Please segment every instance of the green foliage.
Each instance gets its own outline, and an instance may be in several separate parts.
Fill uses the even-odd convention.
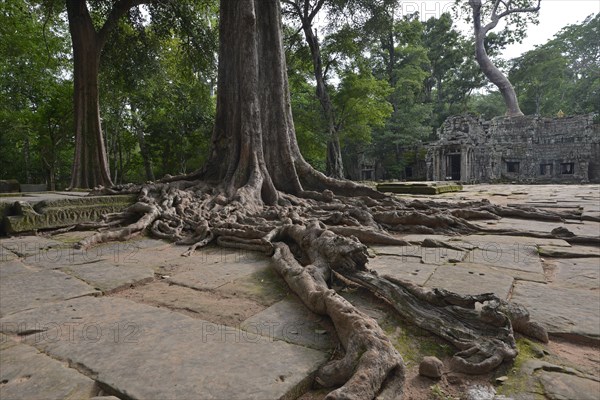
[[[490,120],[493,118],[504,115],[505,111],[505,103],[499,91],[494,91],[489,93],[475,95],[470,98],[468,104],[468,110],[481,117],[485,120]]]
[[[513,60],[509,76],[514,84],[526,114],[539,114],[547,116],[554,116],[560,111],[569,114],[600,113],[600,45],[597,39],[600,32],[600,13],[595,16],[590,16],[583,23],[568,26],[555,35],[554,39],[532,50]]]
[[[112,37],[103,55],[101,74],[103,121],[108,145],[109,161],[116,182],[141,181],[148,179],[144,171],[144,156],[148,159],[156,176],[189,172],[200,167],[207,156],[215,104],[211,91],[215,68],[206,69],[205,58],[190,57],[190,41],[185,41],[178,35],[158,29],[151,23],[147,26],[136,26],[124,21]],[[146,154],[142,150],[143,143],[147,149]]]
[[[393,112],[382,128],[375,131],[371,153],[380,159],[390,178],[401,178],[405,168],[402,155],[403,147],[414,144],[427,137],[430,131],[428,124],[431,114],[431,105],[425,102],[425,81],[430,75],[431,66],[423,40],[424,25],[414,15],[394,22],[390,27],[390,41],[372,51],[376,55],[375,70],[378,75],[387,78],[392,90],[389,100],[393,107]]]
[[[0,4],[0,95],[0,179],[14,178],[22,182],[41,183],[67,179],[70,167],[69,153],[71,148],[70,125],[72,117],[70,107],[72,96],[71,83],[66,72],[68,61],[68,38],[65,22],[60,15],[54,13],[48,14],[35,2],[20,0],[6,0]]]
[[[388,96],[392,93],[392,89],[385,80],[378,80],[369,72],[358,72],[348,71],[344,75],[338,89],[334,95],[333,101],[338,111],[336,122],[343,141],[347,141],[367,143],[371,142],[371,132],[373,128],[383,127],[387,118],[393,113],[392,105],[387,100]]]

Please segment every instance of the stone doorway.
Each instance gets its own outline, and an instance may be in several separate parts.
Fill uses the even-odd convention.
[[[460,181],[461,177],[461,153],[455,154],[449,154],[447,157],[447,167],[446,180]]]

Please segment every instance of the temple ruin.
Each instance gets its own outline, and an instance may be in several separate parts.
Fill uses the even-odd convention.
[[[541,183],[579,183],[600,182],[600,125],[593,114],[560,118],[545,118],[537,116],[528,116],[516,118],[497,117],[488,122],[470,115],[461,115],[448,118],[439,130],[439,140],[429,146],[427,157],[427,179],[437,181],[450,180],[468,183],[497,182]]]

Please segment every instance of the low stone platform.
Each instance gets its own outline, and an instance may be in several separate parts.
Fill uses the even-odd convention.
[[[456,182],[445,181],[447,182],[391,182],[381,183],[376,185],[377,190],[381,192],[388,192],[402,194],[435,195],[450,192],[458,192],[462,190],[462,185]]]

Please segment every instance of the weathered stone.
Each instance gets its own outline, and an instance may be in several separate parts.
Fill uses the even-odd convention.
[[[223,295],[216,293],[196,290],[176,285],[170,285],[163,281],[138,287],[120,292],[117,296],[138,302],[152,305],[158,307],[170,309],[192,317],[219,324],[236,327],[244,320],[264,310],[266,306],[260,304],[253,300],[242,296],[228,295]]]
[[[443,362],[436,357],[430,356],[426,356],[419,365],[419,375],[435,379],[441,378],[443,371],[444,366]]]
[[[491,386],[483,385],[476,384],[476,385],[471,386],[467,389],[466,394],[466,400],[494,400],[496,393],[495,389]]]
[[[486,293],[493,293],[502,299],[507,299],[512,288],[513,282],[512,276],[494,271],[491,269],[472,264],[461,264],[454,266],[442,266],[438,267],[431,277],[424,285],[433,288],[440,288],[464,295],[474,295]]]
[[[59,242],[55,245],[41,249],[34,254],[27,256],[23,261],[26,265],[33,266],[43,269],[51,269],[68,268],[79,265],[100,262],[109,263],[115,265],[132,266],[143,265],[151,268],[159,262],[164,261],[157,257],[152,258],[164,249],[173,246],[165,241],[147,238],[139,238],[125,242],[112,242],[86,249],[74,249],[71,243]],[[182,258],[179,253],[171,252],[170,256],[177,259]],[[147,264],[154,262],[154,264],[149,265]]]
[[[554,284],[564,287],[568,287],[581,289],[600,290],[600,261],[595,258],[581,258],[579,259],[566,259],[554,260],[553,262],[556,267],[556,271],[554,279]]]
[[[154,280],[154,271],[150,268],[138,265],[125,264],[123,265],[116,265],[103,261],[87,264],[70,266],[62,269],[62,271],[74,276],[106,294],[135,285],[142,284]]]
[[[15,179],[11,179],[7,180],[0,180],[0,193],[16,193],[20,191],[20,186],[19,182]]]
[[[291,398],[297,398],[312,381],[308,378],[326,359],[325,353],[280,341],[275,341],[249,332],[190,318],[180,314],[112,297],[93,298],[85,297],[43,307],[3,318],[0,322],[6,332],[9,326],[35,326],[48,329],[41,334],[28,336],[25,341],[34,345],[53,357],[61,358],[94,372],[98,382],[129,398],[158,399],[189,398],[216,399],[275,399],[287,395]],[[72,326],[71,334],[66,335],[64,329],[58,332],[55,327]]]
[[[424,263],[429,264],[440,265],[454,262],[458,262],[464,259],[466,255],[466,251],[462,251],[454,249],[439,247],[424,247],[417,245],[411,245],[409,246],[370,246],[378,255],[390,255],[400,257],[403,262],[413,262],[417,259]]]
[[[13,206],[13,215],[4,216],[4,228],[7,233],[15,233],[32,231],[42,229],[57,228],[82,223],[99,221],[103,215],[121,211],[135,202],[137,195],[116,195],[114,196],[103,196],[75,197],[43,200],[38,202],[31,202],[24,200],[16,202]]]
[[[3,247],[0,242],[0,262],[5,262],[15,260],[19,258],[17,254],[14,253],[8,249],[4,247]]]
[[[521,304],[527,308],[532,318],[545,326],[549,334],[558,335],[583,340],[587,340],[597,343],[600,339],[600,293],[594,291],[565,288],[531,282],[516,281],[511,300]]]
[[[0,246],[8,257],[9,253],[7,252],[13,253],[20,257],[39,256],[53,249],[65,247],[64,243],[43,237],[37,236],[20,236],[18,237],[4,238],[0,239]]]
[[[381,192],[388,192],[402,194],[436,195],[449,192],[458,192],[462,190],[462,185],[452,182],[387,182],[385,183],[381,183],[376,185],[377,190]]]
[[[27,267],[19,260],[11,260],[13,261],[0,262],[0,279],[3,279],[11,275],[28,272],[32,272],[33,270]]]
[[[583,181],[600,182],[600,166],[598,159],[600,148],[599,124],[594,123],[594,114],[562,118],[544,118],[537,116],[524,116],[519,118],[497,117],[488,122],[469,115],[450,116],[439,130],[439,141],[430,146],[427,158],[429,180],[459,180],[463,182],[487,182],[501,180],[516,182],[564,182],[579,183]]]
[[[40,192],[44,192],[47,191],[47,185],[45,184],[20,184],[20,191],[24,193]]]
[[[544,272],[541,260],[537,254],[537,248],[534,246],[516,244],[512,245],[491,242],[483,246],[473,250],[465,257],[464,262],[470,264],[478,264],[484,266],[493,267],[507,274],[517,278],[544,282]]]
[[[424,264],[414,258],[390,256],[378,256],[368,262],[367,267],[375,271],[380,275],[388,275],[398,279],[412,282],[418,285],[423,285],[431,276],[438,266],[433,265]]]
[[[455,238],[457,240],[468,243],[482,249],[491,248],[489,249],[499,248],[508,249],[505,251],[515,252],[519,252],[531,250],[536,246],[545,245],[564,247],[572,247],[569,243],[561,239],[540,238],[521,236],[512,236],[487,234],[485,235],[468,235]]]
[[[235,280],[218,288],[215,292],[227,297],[241,297],[252,300],[266,307],[270,306],[284,299],[290,292],[289,288],[283,279],[271,268],[260,270],[251,274]]]
[[[120,399],[114,396],[97,396],[90,399],[91,400],[120,400]]]
[[[466,250],[470,250],[474,248],[472,244],[462,240],[463,236],[458,237],[454,236],[441,235],[429,234],[411,234],[400,237],[403,239],[411,243],[420,245],[428,239],[432,239],[441,242],[450,246]]]
[[[19,399],[28,400],[72,400],[87,399],[95,395],[99,390],[93,380],[72,369],[67,367],[62,363],[49,357],[29,345],[18,344],[7,348],[0,350],[0,399],[15,400]]]
[[[547,246],[539,246],[539,253],[541,256],[557,258],[586,258],[593,257],[600,258],[600,248],[597,247],[581,246],[563,247]],[[596,260],[596,263],[600,265],[600,260]]]
[[[193,270],[186,272],[174,274],[168,278],[169,282],[175,284],[201,290],[215,289],[235,280],[253,273],[270,268],[270,263],[267,259],[261,262],[229,262],[207,263],[199,263]]]
[[[296,296],[290,295],[285,299],[244,321],[241,325],[241,329],[253,333],[285,341],[291,343],[322,350],[332,349],[334,342],[330,334],[335,334],[335,330],[329,319],[317,315],[309,311]]]
[[[71,276],[59,271],[40,271],[15,274],[4,277],[0,281],[0,316],[3,316],[25,310],[41,306],[47,303],[70,299],[83,296],[91,296],[101,294],[98,291],[81,281]]]
[[[487,221],[472,221],[473,224],[478,225],[484,228],[488,229],[504,231],[505,230],[523,230],[542,233],[549,234],[556,228],[565,228],[579,236],[590,237],[597,237],[600,232],[600,224],[597,222],[593,222],[585,221],[577,223],[566,223],[531,220],[527,220],[512,218],[503,218],[499,220]]]
[[[597,380],[587,379],[577,376],[555,372],[542,371],[539,378],[544,390],[546,397],[551,400],[597,400],[600,396],[600,382]]]

